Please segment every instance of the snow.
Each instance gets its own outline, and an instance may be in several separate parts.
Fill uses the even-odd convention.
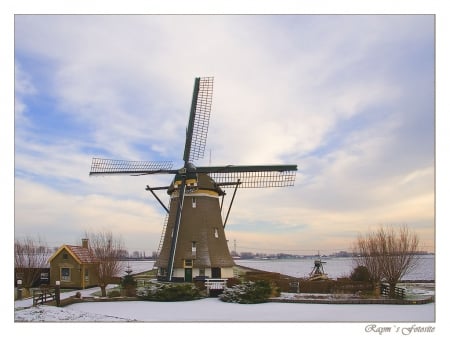
[[[189,322],[189,332],[196,335],[205,328],[205,323],[213,323],[225,327],[216,331],[214,335],[225,336],[235,329],[242,333],[248,329],[250,334],[271,332],[279,334],[284,329],[300,329],[304,333],[316,333],[320,322],[328,322],[320,325],[320,331],[326,333],[327,329],[332,329],[333,336],[341,333],[346,336],[361,335],[366,327],[374,322],[383,322],[383,326],[401,326],[408,327],[414,324],[421,326],[434,326],[435,318],[435,303],[416,305],[383,305],[371,304],[367,305],[345,304],[334,305],[326,304],[278,303],[247,304],[227,303],[215,298],[207,298],[199,300],[180,302],[163,302],[135,301],[79,303],[60,308],[44,305],[26,308],[32,303],[30,299],[15,302],[15,336],[28,336],[35,333],[40,329],[45,329],[46,335],[51,333],[51,329],[56,329],[55,334],[60,334],[61,325],[43,325],[27,324],[22,322],[64,322],[68,324],[65,334],[80,336],[80,331],[90,332],[94,329],[108,329],[107,335],[118,335],[122,327],[118,325],[103,325],[107,323],[118,322],[134,323],[143,322],[152,322],[151,326],[139,324],[126,325],[126,332],[145,333],[149,328],[154,333],[168,331],[186,330],[178,323]],[[98,287],[82,291],[82,296],[87,296],[99,290]],[[77,325],[71,330],[69,322],[97,323]],[[74,292],[61,294],[63,298],[74,294]],[[287,297],[292,297],[292,294],[283,294]]]
[[[81,331],[90,331],[94,329],[108,329],[108,334],[129,333],[130,328],[134,333],[145,333],[151,328],[153,333],[182,330],[180,333],[186,334],[185,328],[178,323],[189,322],[189,332],[195,335],[212,330],[205,323],[219,324],[225,328],[213,328],[215,335],[228,335],[232,332],[242,334],[268,333],[278,334],[285,329],[297,329],[303,334],[317,334],[317,324],[327,322],[319,326],[322,333],[328,331],[334,335],[358,336],[366,333],[365,329],[377,322],[377,326],[394,327],[409,327],[413,325],[424,327],[435,326],[437,311],[434,303],[416,305],[370,304],[327,304],[281,303],[243,304],[221,302],[218,298],[206,298],[201,300],[178,302],[125,301],[117,302],[91,302],[74,304],[60,308],[44,305],[33,307],[31,298],[15,302],[14,327],[16,336],[35,334],[40,329],[45,329],[46,335],[51,335],[53,329],[56,335],[61,335],[61,325],[55,324],[48,325],[45,322],[65,322],[64,327],[71,326],[69,322],[84,322],[85,324],[77,324],[75,329],[65,329],[65,334],[79,336]],[[236,261],[240,264],[255,268],[275,271],[279,268],[285,268],[287,264],[282,261],[265,261],[265,265],[261,262],[251,261],[249,266],[245,261]],[[417,295],[434,295],[434,284],[422,284],[421,286],[408,284],[408,292]],[[134,272],[150,269],[154,262],[148,261],[130,265]],[[99,288],[80,290],[83,297],[92,296]],[[311,259],[303,265],[307,274],[312,267]],[[73,296],[75,292],[61,293],[61,298]],[[300,295],[283,293],[281,297],[290,298]],[[334,269],[326,267],[332,265],[330,260],[325,266],[325,272]],[[28,324],[23,322],[44,322],[40,325]],[[128,323],[110,326],[114,322],[123,322]],[[151,326],[139,324],[141,322],[151,322]],[[291,261],[299,266],[299,261]]]
[[[37,307],[30,307],[32,303],[31,298],[15,302],[15,321],[43,321],[47,322],[64,321],[104,322],[117,321],[166,322],[324,322],[354,322],[375,321],[394,322],[399,321],[420,322],[431,322],[435,320],[434,309],[434,303],[417,305],[384,305],[372,304],[368,305],[342,304],[331,305],[327,304],[277,303],[266,303],[250,305],[223,302],[216,298],[206,298],[201,300],[178,302],[125,301],[117,302],[99,302],[79,303],[60,308],[42,305]],[[81,291],[83,297],[90,296],[100,288],[92,288]],[[73,296],[76,292],[61,293],[62,298]],[[283,293],[283,298],[291,298],[300,295]],[[431,290],[426,294],[435,294]]]
[[[102,314],[111,317],[118,317],[133,320],[148,322],[285,322],[314,322],[331,321],[338,322],[385,321],[426,321],[430,322],[434,320],[434,304],[414,305],[409,305],[400,307],[393,305],[336,305],[288,303],[265,303],[254,305],[247,305],[223,302],[216,298],[207,298],[199,300],[175,303],[167,302],[146,302],[142,301],[134,302],[110,303],[99,302],[95,303],[82,303],[72,305],[70,309],[97,315]],[[339,308],[340,315],[335,315]]]

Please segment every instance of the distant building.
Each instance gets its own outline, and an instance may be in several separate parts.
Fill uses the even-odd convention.
[[[61,288],[70,288],[83,289],[99,285],[98,284],[98,261],[90,254],[89,247],[89,243],[88,239],[82,239],[82,246],[67,245],[63,245],[49,258],[50,270],[50,276],[51,284],[55,286],[55,281],[60,281]]]

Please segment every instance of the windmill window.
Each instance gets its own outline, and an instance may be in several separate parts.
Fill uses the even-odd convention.
[[[192,241],[192,252],[195,253],[196,251],[196,242],[194,241]]]
[[[192,199],[192,208],[196,208],[196,199],[194,196]]]
[[[214,237],[217,238],[219,237],[218,228],[214,228]]]
[[[186,268],[187,267],[192,267],[193,265],[193,261],[190,259],[186,259],[184,264]]]

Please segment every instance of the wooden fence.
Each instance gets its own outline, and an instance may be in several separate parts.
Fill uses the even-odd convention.
[[[406,296],[406,292],[405,288],[397,287],[395,287],[395,297],[400,298],[405,298]],[[388,284],[382,283],[380,289],[382,295],[389,296],[390,294],[390,285]]]
[[[33,291],[33,306],[35,306],[39,304],[44,304],[48,302],[56,300],[56,293],[55,288],[51,287],[42,287]]]

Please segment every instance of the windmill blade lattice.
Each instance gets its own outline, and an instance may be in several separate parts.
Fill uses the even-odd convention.
[[[162,173],[174,173],[177,171],[171,170],[173,163],[169,161],[138,161],[118,160],[97,158],[93,158],[92,161],[90,175],[118,174],[139,175]]]
[[[295,182],[297,167],[297,165],[259,165],[255,166],[234,166],[212,167],[197,167],[197,172],[202,172],[207,173],[217,184],[225,184],[240,181],[239,186],[241,188],[255,188],[282,187],[293,186]]]
[[[198,159],[202,159],[204,157],[204,153],[209,125],[210,115],[212,103],[213,85],[214,77],[203,77],[201,78],[196,78],[194,86],[194,90],[189,121],[186,138],[185,150],[183,158],[184,162],[192,162]]]

